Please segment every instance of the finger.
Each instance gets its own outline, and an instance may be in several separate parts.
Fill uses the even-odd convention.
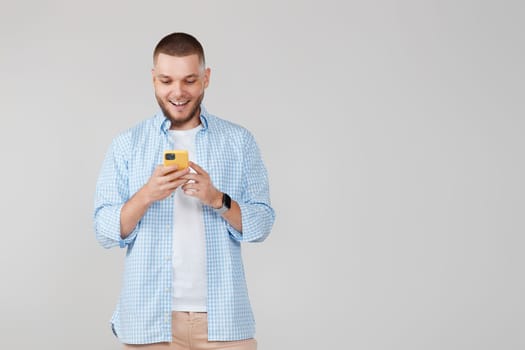
[[[181,189],[186,195],[196,197],[200,197],[201,188],[194,184],[188,184],[188,183],[181,186]]]
[[[198,197],[199,193],[199,190],[197,189],[187,189],[185,190],[183,189],[184,194],[190,196],[194,197]]]
[[[206,171],[194,162],[190,161],[189,164],[190,167],[194,169],[197,173],[198,174],[204,175],[208,175]]]
[[[178,169],[178,165],[176,164],[168,166],[160,165],[156,168],[159,169],[159,175],[161,175],[162,176],[175,171]]]
[[[184,168],[186,169],[179,170],[165,175],[165,177],[166,181],[170,182],[179,178],[184,178],[182,177],[189,173],[189,168]]]
[[[196,183],[192,182],[190,183],[186,182],[186,183],[182,185],[182,189],[184,190],[191,189],[195,190],[199,190],[200,186]]]
[[[201,175],[193,173],[189,173],[183,176],[186,180],[193,180],[197,182],[199,182],[199,180],[202,180],[202,176],[204,175]]]
[[[153,175],[160,176],[162,174],[164,167],[163,165],[157,165],[154,170],[153,173]]]
[[[162,190],[171,191],[175,190],[180,186],[184,185],[186,181],[184,180],[177,180],[164,184],[166,185],[162,186]]]

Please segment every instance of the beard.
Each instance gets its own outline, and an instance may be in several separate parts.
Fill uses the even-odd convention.
[[[171,128],[175,127],[176,128],[182,128],[190,122],[195,119],[200,119],[200,106],[202,101],[204,97],[204,92],[193,102],[193,106],[191,106],[189,112],[181,117],[174,118],[176,117],[170,112],[169,107],[170,103],[169,101],[165,102],[160,96],[155,95],[160,108],[165,116],[170,120],[171,124]]]

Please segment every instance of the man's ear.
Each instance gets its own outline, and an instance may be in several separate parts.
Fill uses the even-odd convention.
[[[204,87],[207,88],[209,84],[210,80],[211,71],[209,67],[205,69],[204,83]]]

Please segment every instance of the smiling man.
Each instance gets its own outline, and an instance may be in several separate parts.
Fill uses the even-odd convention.
[[[198,124],[199,122],[198,114],[200,110],[200,105],[204,97],[204,90],[209,85],[210,69],[205,67],[204,57],[196,53],[181,57],[165,53],[159,49],[154,56],[154,67],[152,70],[156,98],[162,111],[171,120],[173,128],[184,128],[187,123]]]
[[[254,138],[246,129],[208,113],[202,104],[204,93],[210,81],[210,69],[206,68],[203,47],[193,36],[183,33],[173,33],[163,38],[154,49],[153,84],[160,111],[153,117],[122,133],[114,139],[104,161],[97,185],[95,200],[94,223],[96,236],[101,245],[107,248],[118,246],[127,249],[121,295],[111,321],[113,331],[126,348],[159,349],[256,349],[255,326],[247,291],[241,254],[241,242],[262,242],[269,234],[274,221],[274,212],[270,205],[267,173]],[[190,160],[188,168],[162,165],[164,150],[188,150]]]

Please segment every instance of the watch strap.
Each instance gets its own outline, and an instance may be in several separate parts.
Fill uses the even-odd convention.
[[[223,192],[222,202],[222,206],[219,208],[214,208],[214,210],[217,214],[222,215],[231,208],[231,198],[228,194],[224,193]]]

